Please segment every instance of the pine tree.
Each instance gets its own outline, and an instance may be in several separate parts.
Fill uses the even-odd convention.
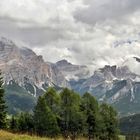
[[[17,117],[17,121],[18,131],[24,133],[32,133],[34,128],[33,119],[32,115],[26,112],[24,113],[20,113]]]
[[[18,131],[18,122],[17,118],[13,115],[11,119],[10,120],[10,125],[9,126],[11,131],[16,132]]]
[[[85,113],[86,117],[87,127],[87,131],[89,139],[95,138],[98,134],[98,118],[99,108],[97,100],[91,95],[89,93],[85,93],[82,98],[81,110]]]
[[[47,91],[44,95],[44,97],[47,105],[51,110],[54,114],[58,115],[58,114],[60,110],[60,98],[55,89],[51,87],[50,88],[49,87]]]
[[[52,112],[50,108],[48,107],[44,98],[45,97],[39,97],[37,104],[34,111],[34,116],[35,130],[38,135],[45,136],[54,137],[58,134],[59,130],[59,128],[57,122],[56,117]]]
[[[6,115],[7,113],[6,108],[7,110],[6,104],[4,98],[4,91],[5,93],[3,86],[3,79],[1,75],[1,72],[0,74],[0,129],[2,129],[6,128]]]
[[[79,95],[74,92],[73,91],[66,88],[61,92],[60,97],[61,95],[61,115],[60,113],[61,121],[61,125],[60,123],[62,134],[63,132],[63,135],[66,139],[69,135],[70,136],[72,140],[74,140],[77,136],[79,134],[82,132],[84,124],[83,125],[84,121],[84,118],[82,112],[80,112],[80,107],[79,109],[81,101],[80,99],[81,99]]]
[[[113,140],[111,139],[115,140],[118,140],[119,129],[118,128],[118,122],[117,113],[114,109],[114,108],[109,105],[108,105],[104,103],[100,106],[100,112],[102,119],[102,124],[103,122],[102,128],[102,132],[100,138],[102,140]]]

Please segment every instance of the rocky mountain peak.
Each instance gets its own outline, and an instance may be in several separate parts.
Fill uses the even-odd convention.
[[[23,89],[31,95],[35,96],[35,97],[39,95],[45,91],[49,86],[54,86],[58,88],[65,87],[71,88],[77,91],[81,94],[88,91],[95,96],[101,101],[104,101],[104,99],[108,102],[114,104],[118,107],[126,100],[128,104],[132,105],[136,104],[137,105],[140,98],[140,93],[139,95],[140,87],[140,57],[131,57],[124,61],[122,65],[116,66],[118,65],[112,65],[114,66],[107,65],[95,71],[91,77],[88,67],[83,65],[76,65],[69,63],[66,59],[56,62],[58,63],[46,63],[43,59],[43,57],[38,55],[30,49],[25,47],[20,47],[13,42],[5,38],[0,38],[0,68],[3,73],[5,84],[10,86],[14,84],[18,85],[19,87]],[[122,108],[119,109],[122,110]]]
[[[133,58],[136,59],[137,62],[140,62],[140,58],[136,57]]]
[[[0,44],[1,42],[4,46],[8,45],[6,46],[15,46],[15,43],[11,40],[8,39],[4,37],[1,37],[0,40]]]
[[[64,59],[59,61],[56,63],[56,65],[61,66],[73,65],[71,63]]]
[[[58,61],[56,64],[57,67],[59,71],[61,71],[65,77],[68,81],[72,80],[76,80],[83,79],[89,77],[90,72],[87,66],[81,65],[75,65],[70,63],[66,60],[60,60],[62,61]]]
[[[48,85],[56,85],[61,87],[65,87],[68,86],[67,82],[63,75],[57,69],[57,73],[56,70],[50,65],[49,65],[44,61],[42,56],[39,56],[34,53],[31,49],[24,47],[18,47],[18,45],[9,40],[5,38],[2,38],[0,41],[0,67],[2,71],[4,76],[4,80],[6,84],[13,83],[10,81],[13,81],[19,85],[20,86],[27,90],[27,92],[36,96],[41,89],[42,91],[46,89]]]
[[[99,70],[104,73],[107,73],[109,72],[112,73],[115,77],[116,75],[117,66],[116,65],[112,66],[109,65],[105,65],[105,67],[100,69]]]
[[[34,56],[36,56],[35,52],[34,52],[30,49],[26,47],[21,47],[20,50],[21,54],[27,57],[31,55]]]

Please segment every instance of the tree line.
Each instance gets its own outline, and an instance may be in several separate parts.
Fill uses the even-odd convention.
[[[67,88],[65,88],[59,93],[53,88],[49,88],[44,95],[40,96],[34,109],[31,113],[27,112],[23,112],[19,114],[13,116],[7,119],[6,114],[6,107],[4,99],[4,90],[2,84],[2,77],[0,80],[0,129],[8,128],[10,131],[18,133],[27,133],[40,136],[45,136],[53,138],[54,137],[63,136],[65,139],[70,138],[71,140],[75,140],[78,137],[88,137],[89,140],[95,139],[98,140],[117,140],[119,131],[118,129],[118,125],[117,112],[109,105],[105,103],[99,104],[97,100],[89,93],[86,93],[82,96]]]

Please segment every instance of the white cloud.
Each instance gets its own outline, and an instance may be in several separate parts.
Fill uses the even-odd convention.
[[[122,63],[127,57],[134,56],[140,56],[140,36],[139,32],[140,26],[140,12],[138,8],[140,3],[138,0],[131,1],[131,0],[118,1],[110,0],[88,0],[84,3],[82,3],[82,0],[37,0],[19,0],[21,1],[13,0],[5,0],[0,2],[0,29],[1,33],[12,38],[22,41],[28,44],[33,50],[39,54],[43,55],[46,61],[50,61],[54,62],[63,59],[67,59],[72,62],[78,64],[85,64],[94,69],[101,67],[107,64],[113,65]]]
[[[12,20],[16,20],[19,26],[23,26],[27,27],[34,26],[54,27],[55,29],[55,24],[60,24],[63,22],[68,22],[71,20],[73,20],[72,14],[71,13],[75,11],[77,7],[82,7],[82,3],[81,0],[77,0],[69,2],[67,1],[69,0],[60,0],[62,1],[54,0],[36,0],[38,1],[32,0],[19,0],[21,1],[13,0],[5,0],[0,2],[0,16],[3,17],[11,18]]]

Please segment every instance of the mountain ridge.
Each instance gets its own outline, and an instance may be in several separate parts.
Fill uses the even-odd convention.
[[[45,92],[50,85],[58,89],[65,87],[70,88],[82,94],[85,92],[89,92],[95,96],[98,100],[102,102],[106,101],[111,104],[115,106],[121,114],[129,114],[133,113],[138,112],[138,107],[140,106],[140,102],[138,100],[140,85],[140,77],[139,73],[133,72],[127,64],[131,63],[135,63],[135,61],[139,68],[139,57],[133,57],[122,65],[121,66],[113,65],[114,66],[107,65],[95,71],[93,75],[90,75],[90,71],[87,66],[83,65],[75,65],[71,63],[66,60],[62,60],[55,63],[45,62],[42,56],[38,55],[30,49],[25,47],[19,47],[13,42],[3,37],[0,41],[0,68],[3,72],[4,80],[6,86],[12,85],[16,84],[29,94],[35,98],[39,96]],[[125,108],[123,104],[124,100],[126,103]],[[136,109],[133,107],[136,106]],[[127,109],[127,105],[129,106]],[[15,91],[16,93],[16,88]]]

